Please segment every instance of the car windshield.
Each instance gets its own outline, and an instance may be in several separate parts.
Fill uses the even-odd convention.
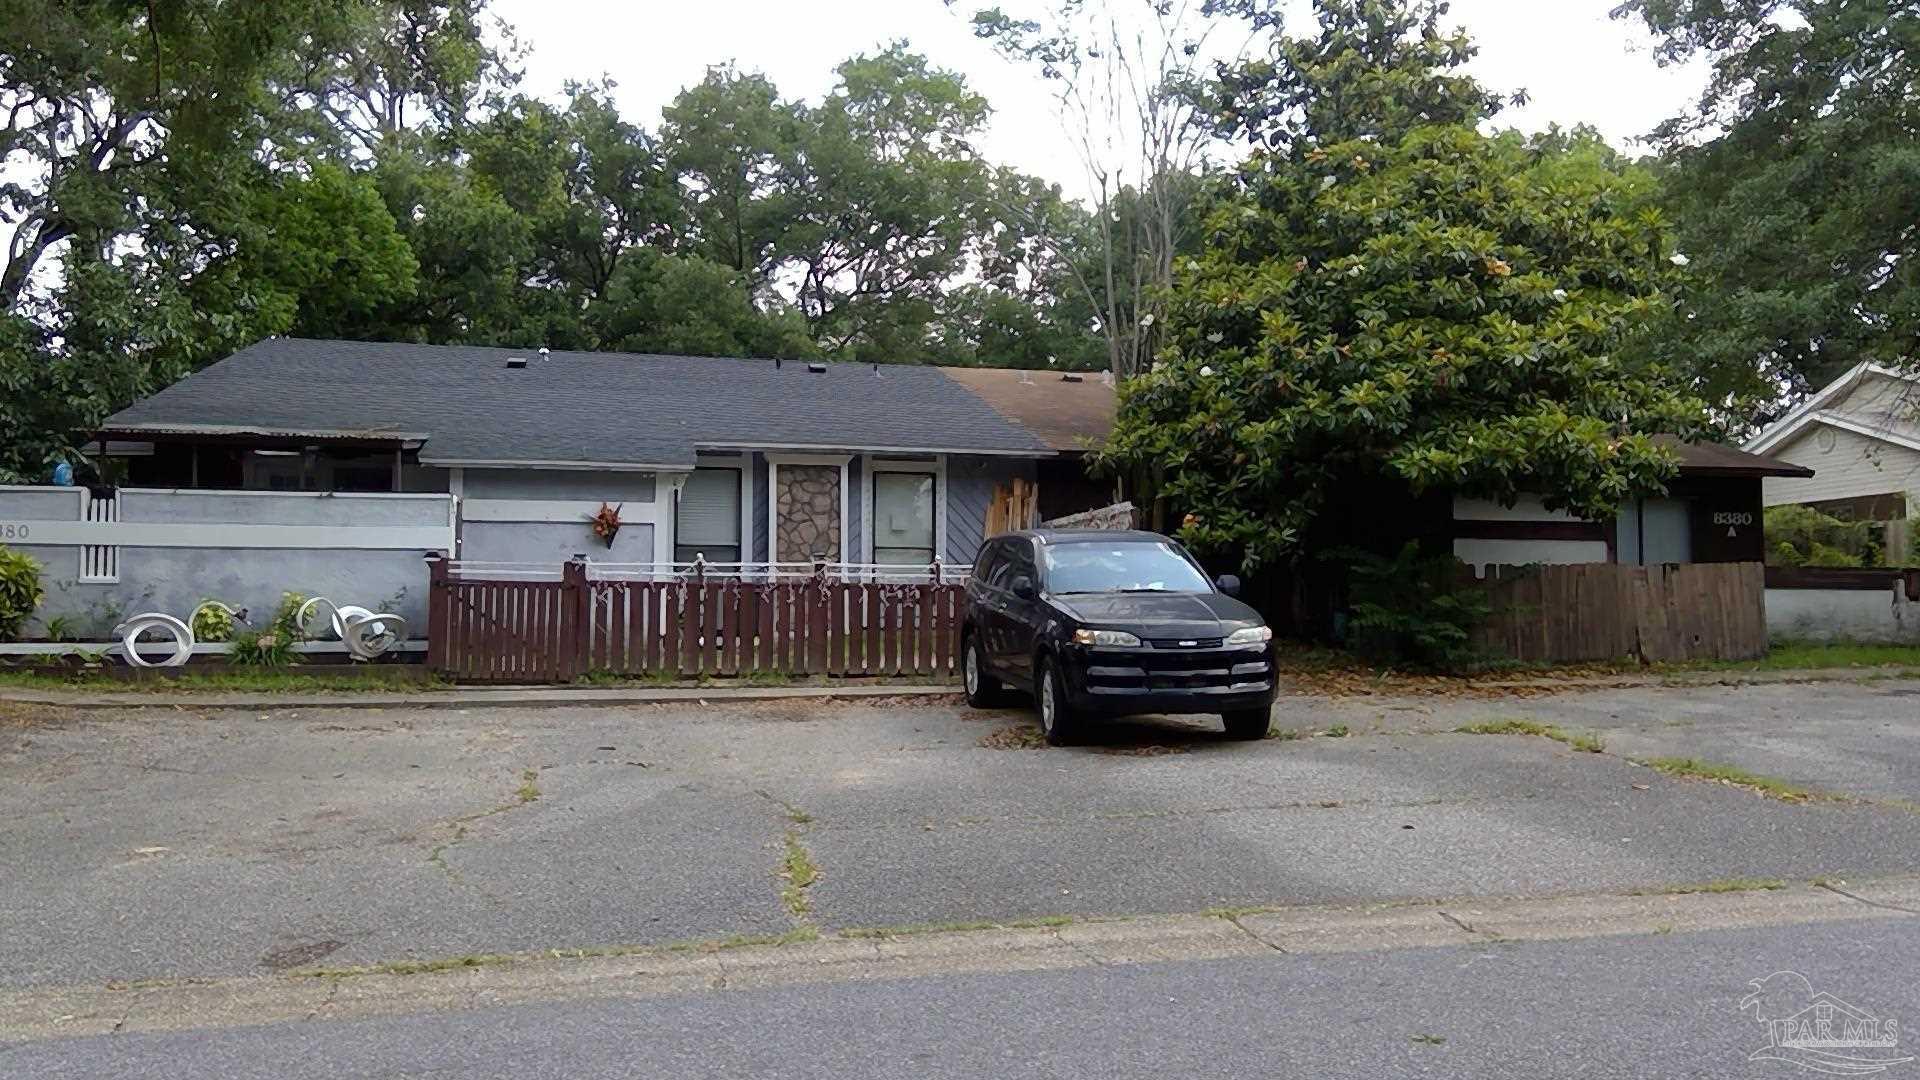
[[[1139,541],[1079,542],[1044,546],[1047,589],[1055,594],[1110,592],[1211,592],[1211,584],[1192,564],[1165,542]]]

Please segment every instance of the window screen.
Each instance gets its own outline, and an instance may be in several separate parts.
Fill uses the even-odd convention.
[[[741,561],[740,512],[741,505],[740,470],[728,468],[696,468],[680,492],[677,507],[674,559],[678,562],[690,562],[702,554],[708,562],[736,563]]]

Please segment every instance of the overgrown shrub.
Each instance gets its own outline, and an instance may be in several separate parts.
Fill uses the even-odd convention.
[[[41,564],[29,556],[0,547],[0,640],[15,640],[28,619],[33,615],[45,598]]]
[[[1472,664],[1479,657],[1472,643],[1473,632],[1488,618],[1491,608],[1483,590],[1461,579],[1459,562],[1450,554],[1424,554],[1417,543],[1410,541],[1392,558],[1353,549],[1339,553],[1348,564],[1351,601],[1348,635],[1348,646],[1368,661],[1453,671]]]
[[[229,661],[237,666],[275,668],[286,666],[293,660],[294,639],[276,629],[262,630],[246,629],[233,633]]]
[[[1768,508],[1764,516],[1765,534],[1770,542],[1769,561],[1776,565],[1800,565],[1836,567],[1881,565],[1883,560],[1883,531],[1874,522],[1844,520],[1806,505],[1781,505]]]

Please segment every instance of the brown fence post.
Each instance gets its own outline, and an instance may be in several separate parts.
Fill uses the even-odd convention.
[[[577,553],[563,566],[563,589],[561,611],[559,674],[561,681],[572,681],[585,670],[587,648],[591,640],[591,594],[587,576],[587,557]]]
[[[445,552],[433,551],[426,554],[429,576],[427,633],[428,641],[427,663],[429,670],[437,673],[445,670],[448,658],[449,612],[450,602],[448,576],[448,561]]]

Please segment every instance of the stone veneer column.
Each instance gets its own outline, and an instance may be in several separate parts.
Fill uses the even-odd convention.
[[[810,563],[817,553],[830,561],[842,561],[840,507],[841,472],[838,466],[780,464],[777,469],[776,518],[774,525],[774,549],[776,562]]]

